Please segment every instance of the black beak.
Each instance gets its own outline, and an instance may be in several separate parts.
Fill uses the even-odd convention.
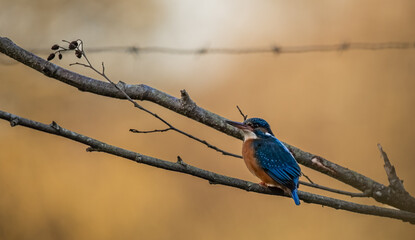
[[[242,130],[248,130],[252,131],[253,129],[249,126],[243,123],[231,121],[226,120],[226,123]]]

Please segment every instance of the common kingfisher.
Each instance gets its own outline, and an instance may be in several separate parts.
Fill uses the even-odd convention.
[[[283,191],[292,196],[296,205],[300,205],[300,202],[297,191],[299,179],[301,174],[301,170],[297,162],[292,154],[283,143],[276,138],[271,130],[270,125],[264,120],[260,118],[250,118],[241,123],[240,122],[226,121],[229,124],[242,130],[244,135],[244,141],[242,149],[242,155],[246,165],[250,172],[261,180],[261,185],[281,188]]]

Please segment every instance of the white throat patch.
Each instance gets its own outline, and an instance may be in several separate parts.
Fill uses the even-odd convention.
[[[257,139],[257,138],[256,134],[251,131],[245,130],[243,131],[244,135],[244,141],[248,140],[249,139]]]

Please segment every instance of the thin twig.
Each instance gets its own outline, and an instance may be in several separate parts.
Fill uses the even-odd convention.
[[[300,184],[303,185],[310,187],[311,187],[323,190],[330,192],[336,193],[338,194],[345,195],[353,197],[369,197],[367,194],[363,193],[356,193],[340,190],[327,187],[323,186],[318,184],[305,182],[303,181],[299,181]]]
[[[301,173],[311,184],[315,184],[309,177],[302,172]]]
[[[238,105],[236,106],[239,112],[242,116],[245,122],[246,118],[247,120],[248,115],[245,115],[242,111]]]

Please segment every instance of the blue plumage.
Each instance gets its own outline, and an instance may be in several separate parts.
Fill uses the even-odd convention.
[[[253,146],[255,150],[256,159],[262,168],[276,181],[292,190],[297,187],[298,179],[301,174],[301,170],[299,166],[294,158],[290,152],[278,139],[271,135],[265,134],[258,130],[253,132],[259,137],[253,141]],[[293,180],[297,179],[297,183]]]
[[[258,138],[253,141],[253,147],[255,150],[255,155],[257,160],[259,164],[266,172],[269,176],[282,185],[290,189],[294,200],[297,205],[299,205],[299,201],[297,193],[298,181],[301,174],[301,169],[289,150],[276,138],[269,134],[264,133],[259,130],[254,130],[254,132]]]
[[[297,206],[300,202],[297,192],[299,178],[301,174],[301,170],[297,162],[291,153],[282,142],[277,139],[273,134],[268,123],[264,120],[259,118],[252,118],[247,120],[243,123],[229,122],[228,123],[241,129],[244,131],[245,141],[250,140],[253,151],[254,158],[261,169],[276,182],[289,190]]]

